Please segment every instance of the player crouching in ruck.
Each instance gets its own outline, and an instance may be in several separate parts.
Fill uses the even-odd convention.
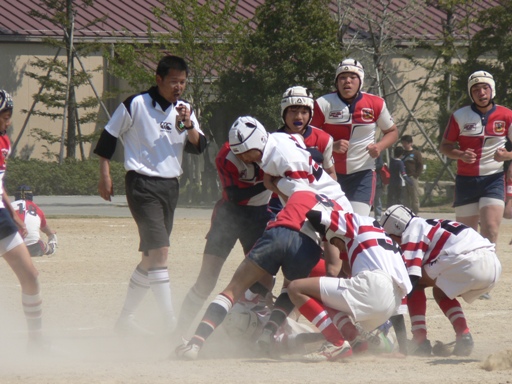
[[[399,313],[403,298],[411,291],[412,287],[398,244],[389,237],[378,223],[372,218],[328,207],[320,207],[307,213],[307,218],[317,231],[342,252],[346,252],[347,258],[343,261],[351,278],[317,277],[302,279],[291,282],[288,288],[289,296],[299,311],[321,331],[326,340],[319,350],[303,356],[309,361],[332,361],[352,355],[352,346],[356,350],[359,339],[359,332],[351,320],[358,322],[365,331],[372,331],[392,317]]]
[[[456,339],[453,351],[448,351],[458,356],[469,356],[473,348],[473,340],[462,309],[456,297],[460,296],[469,304],[493,288],[501,273],[501,265],[495,253],[495,246],[475,230],[455,221],[438,219],[425,219],[415,216],[410,209],[402,205],[395,205],[388,208],[382,217],[380,222],[388,234],[401,244],[409,274],[420,278],[408,298],[414,349],[411,353],[418,355],[430,355],[433,349],[427,337],[426,318],[426,304],[425,287],[433,287],[433,296],[440,308],[451,323],[456,334]],[[450,354],[445,350],[439,351],[444,355]]]
[[[175,351],[178,357],[189,360],[197,359],[200,350],[207,339],[224,320],[233,306],[250,286],[267,274],[273,276],[281,269],[285,278],[291,281],[307,277],[318,262],[322,253],[321,239],[306,219],[306,213],[317,206],[325,204],[341,209],[339,204],[309,189],[295,192],[291,195],[283,209],[277,216],[275,221],[269,223],[263,235],[256,243],[236,270],[229,284],[209,305],[203,318],[189,342],[178,346]],[[272,321],[275,325],[275,329],[271,336],[273,340],[279,326],[285,322],[286,318],[293,308],[293,304],[289,305],[281,305],[278,298],[267,325]],[[272,318],[277,309],[283,315],[278,318]]]

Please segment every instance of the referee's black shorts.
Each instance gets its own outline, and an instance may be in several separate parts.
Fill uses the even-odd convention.
[[[225,260],[238,240],[239,240],[246,255],[256,242],[262,235],[271,216],[267,206],[242,206],[225,200],[221,200],[216,203],[212,216],[211,227],[206,237],[207,241],[205,247],[204,253],[220,257]]]
[[[140,239],[139,251],[144,252],[147,256],[147,251],[169,246],[170,242],[169,238],[172,231],[174,214],[179,195],[179,183],[177,178],[167,178],[153,177],[139,174],[133,171],[128,171],[125,177],[126,195],[129,208],[138,228]]]

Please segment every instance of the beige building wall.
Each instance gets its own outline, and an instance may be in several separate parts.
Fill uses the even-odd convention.
[[[13,124],[8,133],[13,144],[18,138],[28,115],[20,111],[30,109],[33,102],[32,96],[39,91],[39,83],[26,75],[26,71],[34,71],[39,70],[29,64],[37,57],[50,60],[54,58],[57,50],[40,43],[0,43],[0,67],[3,72],[0,88],[6,89],[13,96],[14,102]],[[33,135],[33,128],[42,128],[60,137],[62,130],[62,120],[53,120],[33,115],[29,120],[17,145],[15,155],[19,157],[57,161],[54,156],[48,156],[48,152],[58,155],[60,151],[60,144],[49,145],[46,141],[37,140]],[[399,56],[389,57],[386,64],[388,73],[392,73],[392,81],[400,88],[405,82],[424,77],[427,73],[422,69],[414,66],[408,61]],[[103,71],[92,73],[92,83],[101,97],[106,90],[114,87],[127,89],[127,85],[123,81],[121,84]],[[391,96],[388,103],[399,129],[404,128],[403,123],[407,117],[408,113],[402,101],[396,96]],[[417,88],[412,83],[401,89],[401,95],[408,108],[412,108],[418,94]],[[90,134],[97,130],[101,130],[108,119],[99,105],[97,109],[100,120],[97,124],[87,124],[80,127],[83,134]],[[81,59],[88,72],[99,67],[104,67],[105,62],[101,54],[97,53]],[[421,146],[424,141],[423,135],[417,126],[412,122],[407,125],[405,133],[412,134],[415,138],[415,144]],[[435,106],[429,106],[421,101],[416,108],[415,115],[418,119],[426,114],[432,116],[435,112]],[[78,100],[87,97],[95,96],[91,86],[85,85],[78,90],[77,96]],[[106,108],[111,115],[126,95],[120,95],[117,99],[106,101]],[[427,52],[418,50],[415,55],[417,59],[427,62],[432,61]],[[84,144],[84,152],[87,157],[91,157],[94,144]],[[374,70],[370,68],[368,63],[364,62],[367,73],[368,81],[375,76]],[[65,50],[58,55],[60,60],[66,61]],[[389,83],[384,91],[389,94],[393,90]],[[115,159],[122,160],[118,149]],[[365,91],[371,85],[365,79]],[[76,150],[77,158],[81,155],[78,146]],[[80,64],[76,60],[75,67],[80,69]],[[373,88],[369,91],[379,94],[377,90]],[[36,108],[43,108],[43,104],[37,104]]]
[[[55,57],[57,49],[38,43],[0,43],[0,67],[2,72],[0,88],[7,90],[13,96],[14,106],[13,123],[8,133],[13,146],[20,135],[28,115],[21,110],[30,110],[33,103],[33,95],[38,93],[40,86],[38,82],[26,75],[27,71],[45,73],[29,63],[37,58],[51,60]],[[62,118],[54,121],[48,118],[32,115],[28,120],[17,145],[15,155],[24,158],[31,158],[56,161],[55,157],[49,159],[48,152],[58,155],[60,151],[60,143],[51,145],[47,142],[36,138],[33,134],[33,128],[41,128],[61,137],[62,130]],[[81,59],[86,69],[91,71],[98,67],[103,67],[105,63],[100,53]],[[94,86],[101,97],[104,91],[106,81],[104,73],[100,72],[91,72]],[[94,93],[90,85],[85,85],[77,90],[77,100],[87,97],[94,97]],[[102,123],[96,124],[91,123],[80,126],[82,134],[90,134],[102,127]],[[91,144],[84,144],[84,153],[89,157],[92,151]],[[66,52],[62,49],[57,59],[67,62]],[[105,115],[99,106],[97,111],[105,124]],[[35,108],[41,110],[46,107],[39,102]],[[78,158],[81,154],[78,146],[76,151]],[[75,61],[76,69],[80,68],[79,62]]]

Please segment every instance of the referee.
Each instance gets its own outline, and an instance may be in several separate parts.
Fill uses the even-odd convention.
[[[100,175],[98,189],[100,196],[104,199],[110,201],[113,194],[113,184],[110,175],[110,160],[114,154],[118,138],[124,146],[124,166],[127,171],[125,179],[126,194],[128,205],[139,230],[141,259],[131,277],[125,303],[116,325],[117,330],[126,334],[151,334],[148,330],[137,324],[134,319],[134,313],[149,289],[153,292],[164,319],[166,332],[172,332],[176,322],[172,301],[167,263],[174,213],[179,193],[179,183],[178,178],[182,173],[182,163],[183,151],[196,154],[202,153],[206,145],[206,139],[199,127],[198,121],[191,105],[181,97],[186,87],[188,72],[187,64],[182,58],[168,55],[159,61],[156,71],[156,85],[142,93],[128,97],[115,111],[102,133],[94,152],[100,157]]]

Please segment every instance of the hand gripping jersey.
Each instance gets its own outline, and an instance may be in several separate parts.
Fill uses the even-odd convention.
[[[477,156],[476,162],[472,164],[465,163],[461,160],[457,160],[457,174],[463,176],[485,176],[495,174],[503,170],[503,163],[495,161],[493,157],[497,149],[504,147],[507,139],[512,140],[512,132],[511,128],[512,120],[512,111],[502,106],[496,105],[487,113],[483,114],[476,109],[473,104],[462,108],[453,113],[444,134],[444,139],[454,142],[458,142],[459,150],[473,149]]]
[[[317,193],[310,189],[308,190],[301,190],[296,192],[291,195],[283,209],[277,215],[275,220],[269,222],[266,229],[277,227],[285,227],[305,234],[317,242],[317,244],[321,244],[322,239],[315,230],[306,218],[306,214],[313,209],[321,210],[319,206],[328,207],[334,209],[342,209],[342,207],[335,201],[322,194]]]
[[[402,246],[401,246],[408,270],[410,275],[422,276],[421,267],[428,263],[434,263],[439,256],[444,255],[462,255],[480,248],[485,248],[494,251],[495,247],[490,241],[471,228],[457,222],[449,220],[433,219],[425,219],[418,217],[413,217],[402,235]]]
[[[263,171],[271,176],[282,177],[277,186],[284,195],[289,196],[297,190],[312,189],[318,193],[323,194],[333,200],[344,199],[346,200],[345,195],[338,183],[334,180],[313,160],[311,155],[306,149],[301,137],[296,136],[283,133],[269,135],[267,144],[266,144],[261,162],[261,167]],[[347,200],[348,206],[343,209],[352,210]]]
[[[25,224],[28,232],[27,236],[23,239],[26,245],[31,245],[37,243],[40,239],[40,228],[44,228],[47,224],[45,216],[42,210],[33,202],[29,200],[17,200],[11,203],[11,204],[16,211],[18,215]]]
[[[375,143],[376,129],[378,128],[383,131],[389,130],[394,124],[393,120],[383,99],[374,95],[362,92],[357,97],[351,105],[346,104],[336,92],[319,97],[315,102],[313,118],[311,124],[320,128],[332,136],[334,141],[343,139],[349,141],[349,147],[347,152],[343,154],[337,153],[333,154],[336,172],[340,174],[351,174],[356,172],[375,168],[375,160],[368,154],[367,145]]]
[[[11,152],[11,144],[8,135],[1,135],[0,138],[0,194],[3,194],[4,189],[3,184],[3,179],[6,171],[7,159]],[[0,199],[0,208],[5,208],[5,206],[2,199]]]
[[[329,229],[337,234],[342,236],[347,249],[348,259],[352,275],[354,276],[364,271],[380,270],[386,272],[402,290],[404,297],[412,288],[410,280],[399,245],[387,235],[383,229],[373,218],[352,213],[334,210],[330,216],[330,224]]]
[[[216,158],[217,171],[223,188],[223,199],[227,201],[236,201],[238,205],[255,206],[259,206],[266,205],[270,199],[271,191],[264,189],[263,184],[263,172],[256,163],[246,164],[237,158],[230,149],[228,141],[222,147]],[[252,193],[249,192],[252,187],[253,191],[259,184],[261,187],[261,191]],[[237,196],[228,196],[228,189]]]

